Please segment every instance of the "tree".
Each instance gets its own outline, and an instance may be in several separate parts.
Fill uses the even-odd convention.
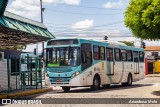
[[[124,41],[118,41],[125,44],[128,46],[134,46],[134,42]]]
[[[26,46],[24,45],[16,45],[14,46],[6,46],[0,47],[0,50],[7,50],[5,49],[10,50],[22,50],[26,49]]]
[[[160,39],[160,1],[158,0],[130,0],[129,6],[127,8],[125,12],[125,25],[130,28],[130,29],[134,36],[139,37],[137,38],[147,39],[156,40]]]

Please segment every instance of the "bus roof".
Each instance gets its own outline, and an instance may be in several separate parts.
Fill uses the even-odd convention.
[[[117,47],[118,49],[118,47],[122,49],[130,50],[137,51],[144,51],[144,49],[142,48],[140,48],[132,46],[128,46],[123,43],[113,41],[103,40],[96,40],[90,39],[76,38],[68,38],[64,39],[53,39],[48,41],[53,41],[51,40],[55,41],[58,40],[56,41],[61,40],[77,40],[81,43],[91,43],[97,45],[111,47]]]

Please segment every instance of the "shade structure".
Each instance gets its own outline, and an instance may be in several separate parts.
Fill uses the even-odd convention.
[[[56,37],[50,33],[47,29],[47,27],[43,24],[39,22],[28,19],[12,13],[8,12],[4,12],[4,16],[3,14],[0,18],[0,45],[1,47],[10,46],[21,45],[25,45],[39,42],[46,41],[50,39],[54,39]]]
[[[0,0],[0,16],[2,16],[3,15],[7,5],[8,1],[9,0]]]

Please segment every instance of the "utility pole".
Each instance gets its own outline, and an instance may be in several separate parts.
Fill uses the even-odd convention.
[[[45,9],[44,7],[43,9],[42,0],[40,0],[40,5],[41,17],[41,23],[43,23],[43,13]],[[42,54],[43,56],[42,57],[44,58],[44,42],[42,42]]]
[[[43,69],[42,67],[43,71],[42,71],[43,73],[42,74],[45,80],[45,76],[44,72],[43,72],[45,68],[44,53],[44,42],[42,42],[42,52],[43,64]],[[41,23],[43,23],[43,13],[45,9],[44,7],[43,9],[42,0],[40,0],[40,5],[41,17]]]
[[[40,4],[41,16],[41,23],[43,23],[43,13],[45,9],[44,7],[43,9],[42,0],[40,0]],[[43,41],[42,44],[42,54],[43,56],[42,56],[44,60],[44,43]]]
[[[43,14],[44,8],[42,6],[42,0],[40,0],[40,5],[41,17],[41,23],[43,23]],[[38,42],[36,45],[36,51],[38,57]],[[42,42],[42,53],[44,53],[44,50],[43,52],[44,49],[43,50],[44,45],[44,42]]]
[[[43,16],[44,8],[42,6],[42,0],[40,0],[40,4],[41,16],[41,23],[43,23]]]

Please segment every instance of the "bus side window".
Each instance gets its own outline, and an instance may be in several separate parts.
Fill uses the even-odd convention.
[[[138,58],[139,54],[138,56],[138,51],[135,51],[133,52],[134,62],[139,62],[139,56]]]
[[[93,47],[94,59],[95,60],[100,60],[100,50],[99,46],[94,45]]]
[[[122,61],[127,61],[127,57],[126,50],[121,50]]]
[[[132,52],[131,50],[127,50],[127,61],[132,62],[133,61],[133,57]]]
[[[100,47],[100,54],[101,60],[105,60],[105,48],[104,47]]]
[[[107,61],[113,61],[113,48],[106,48],[106,55]]]
[[[116,61],[121,61],[121,54],[120,49],[115,48],[114,50],[115,58]]]
[[[139,60],[140,62],[144,62],[144,52],[139,52]]]

